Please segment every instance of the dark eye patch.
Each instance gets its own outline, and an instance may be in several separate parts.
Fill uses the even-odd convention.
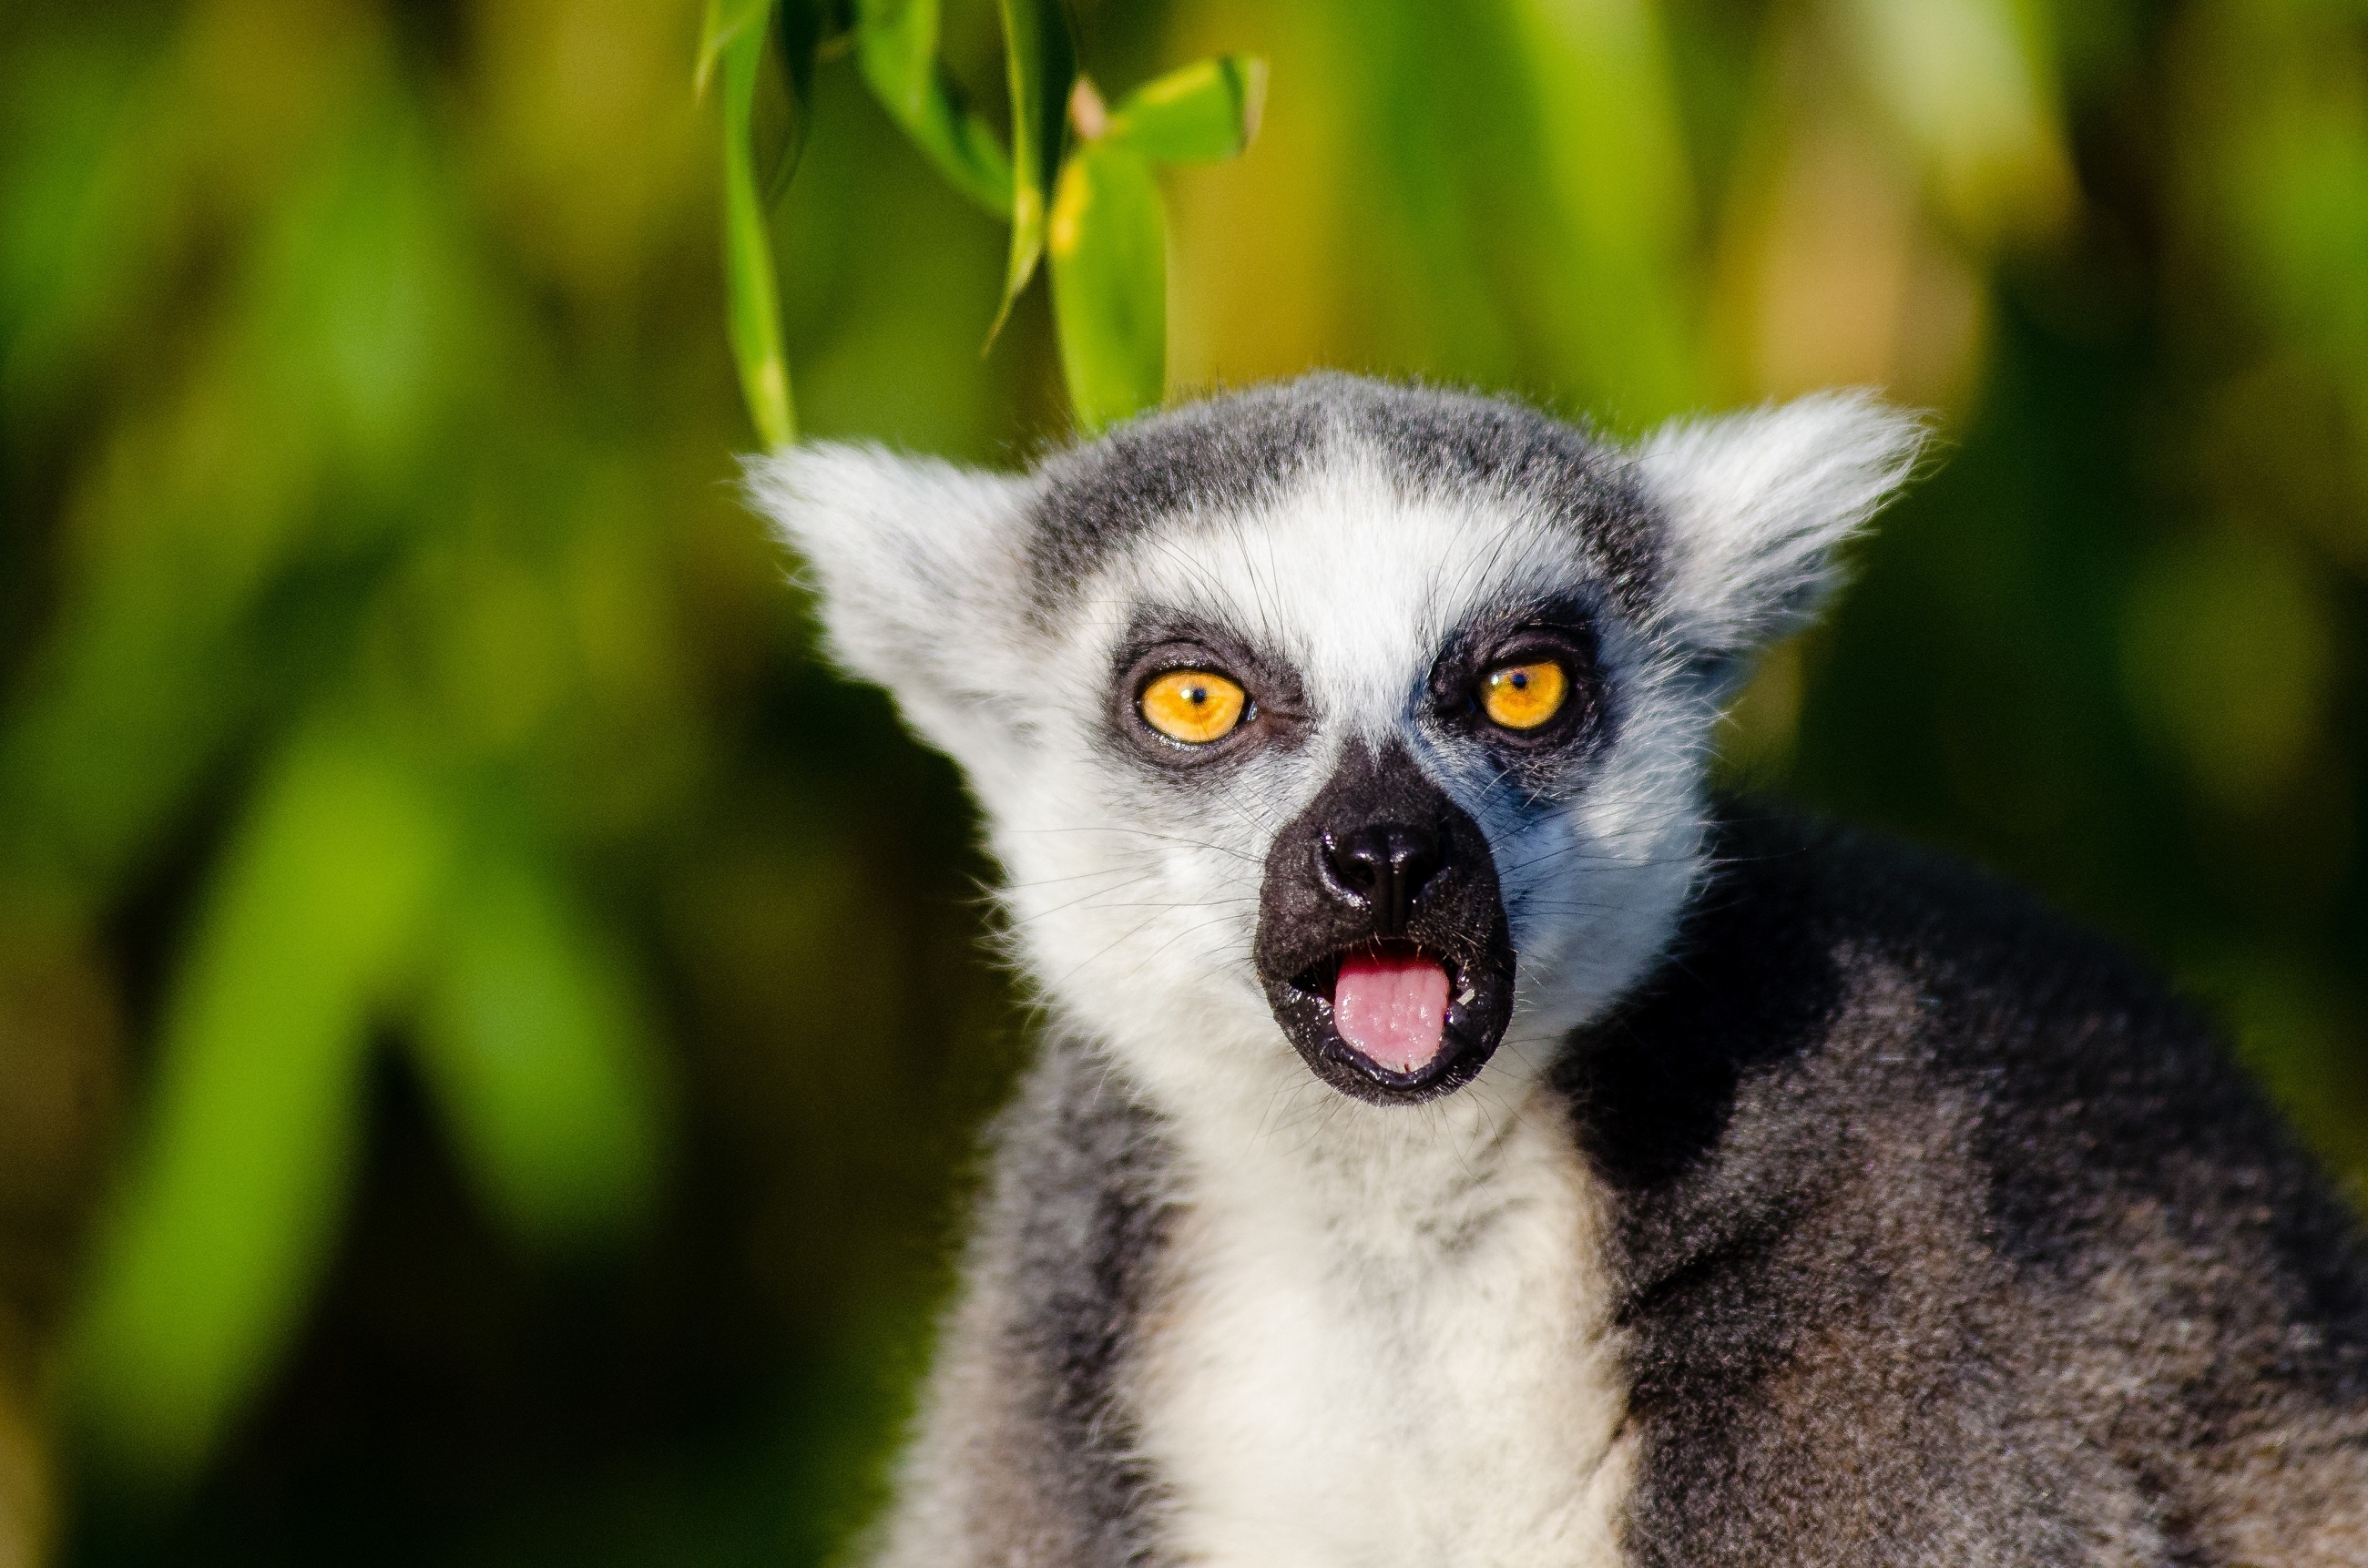
[[[1304,732],[1306,710],[1304,687],[1294,669],[1226,627],[1185,614],[1154,610],[1138,615],[1114,653],[1109,687],[1108,729],[1122,749],[1167,772],[1188,772],[1237,759],[1269,745],[1294,743]],[[1206,744],[1186,744],[1160,733],[1144,720],[1139,706],[1143,691],[1161,676],[1178,670],[1200,670],[1220,675],[1240,686],[1247,697],[1244,716],[1231,733]]]
[[[1509,606],[1469,621],[1451,637],[1430,673],[1429,697],[1431,717],[1440,727],[1489,746],[1537,787],[1565,767],[1572,758],[1598,748],[1609,729],[1607,689],[1600,665],[1597,613],[1589,604],[1573,598]],[[1493,669],[1547,661],[1559,665],[1569,681],[1568,696],[1552,718],[1531,730],[1510,730],[1490,722],[1482,709],[1482,682]]]

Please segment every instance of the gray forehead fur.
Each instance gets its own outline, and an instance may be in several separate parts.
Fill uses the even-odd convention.
[[[1412,500],[1481,496],[1531,505],[1568,525],[1620,608],[1641,617],[1650,604],[1660,564],[1662,525],[1627,463],[1614,449],[1583,430],[1503,399],[1326,373],[1207,400],[1134,421],[1097,442],[1058,453],[1042,464],[1028,550],[1033,608],[1045,620],[1055,619],[1082,584],[1147,533],[1184,515],[1250,510],[1350,448],[1381,460]]]

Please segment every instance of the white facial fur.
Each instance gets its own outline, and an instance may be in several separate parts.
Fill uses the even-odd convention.
[[[1804,622],[1834,581],[1833,552],[1904,476],[1919,442],[1917,426],[1862,397],[1838,395],[1660,432],[1625,460],[1663,517],[1660,571],[1649,612],[1622,616],[1565,520],[1520,495],[1413,494],[1383,448],[1343,440],[1248,512],[1189,506],[1077,585],[1053,622],[1030,611],[1030,532],[1042,480],[981,474],[865,448],[808,447],[754,465],[752,493],[815,571],[833,650],[850,669],[889,687],[917,731],[964,766],[985,812],[1014,952],[1052,1006],[1100,1040],[1155,1104],[1190,1122],[1218,1119],[1235,1130],[1318,1113],[1328,1125],[1412,1128],[1467,1099],[1511,1105],[1571,1028],[1601,1011],[1650,967],[1699,871],[1705,755],[1716,711],[1761,642]],[[1474,1088],[1420,1114],[1347,1103],[1310,1077],[1273,1019],[1251,960],[1268,842],[1326,783],[1348,739],[1399,737],[1440,786],[1483,826],[1496,861],[1518,958],[1517,1011],[1504,1042]],[[1424,683],[1451,632],[1490,608],[1576,594],[1594,607],[1613,738],[1546,801],[1533,801],[1482,744],[1424,721]],[[1140,611],[1191,616],[1226,628],[1298,673],[1313,723],[1304,744],[1174,778],[1147,764],[1110,725],[1114,652]]]

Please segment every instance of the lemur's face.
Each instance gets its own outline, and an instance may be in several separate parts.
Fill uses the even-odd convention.
[[[1634,985],[1661,951],[1700,866],[1702,773],[1718,706],[1759,642],[1800,621],[1823,588],[1830,545],[1868,514],[1913,453],[1914,427],[1859,400],[1832,400],[1666,434],[1632,454],[1508,405],[1327,377],[1148,419],[1012,480],[836,448],[790,454],[757,470],[757,494],[819,571],[834,643],[847,664],[891,687],[915,726],[964,764],[988,816],[1015,947],[1056,1008],[1096,1032],[1143,1082],[1169,1098],[1284,1088],[1291,1074],[1380,1105],[1422,1102],[1490,1075],[1534,1073],[1558,1040]]]
[[[1072,755],[1093,771],[1110,832],[1095,848],[1109,893],[1074,905],[1103,931],[1121,910],[1144,931],[1127,957],[1130,986],[1183,959],[1170,1006],[1203,1013],[1224,994],[1258,1011],[1240,1030],[1282,1040],[1324,1084],[1374,1103],[1424,1100],[1472,1081],[1521,1015],[1527,1036],[1566,1027],[1656,941],[1688,878],[1695,817],[1691,790],[1668,770],[1691,767],[1701,705],[1620,609],[1612,577],[1623,562],[1566,517],[1486,494],[1422,494],[1354,449],[1243,506],[1165,523],[1085,578],[1062,662],[1098,710]],[[1645,510],[1602,463],[1601,494],[1582,493],[1587,522],[1605,532],[1641,528]],[[1022,895],[1019,925],[1064,918]],[[1006,853],[1041,859],[1015,836]]]

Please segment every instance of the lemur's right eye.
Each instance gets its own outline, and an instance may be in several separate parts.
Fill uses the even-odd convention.
[[[1226,676],[1204,670],[1186,669],[1169,671],[1150,681],[1138,696],[1138,709],[1146,723],[1161,734],[1185,744],[1204,744],[1222,739],[1240,724],[1248,701],[1244,687]]]

